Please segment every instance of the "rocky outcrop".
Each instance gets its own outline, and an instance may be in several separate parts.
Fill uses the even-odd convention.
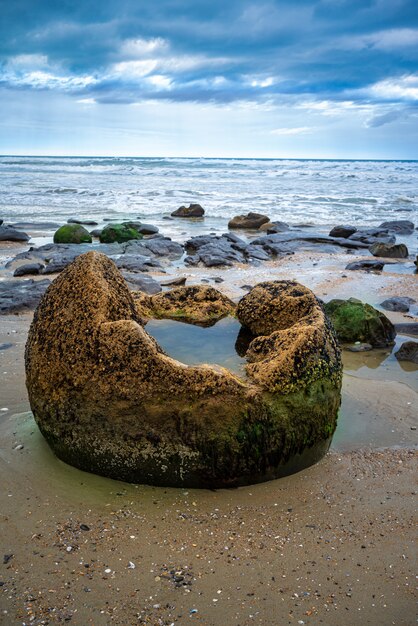
[[[257,307],[266,306],[265,297],[271,300],[271,309],[278,322],[269,321],[272,334],[256,336],[248,346],[248,378],[240,378],[220,366],[187,366],[167,356],[147,332],[135,302],[114,264],[104,255],[91,252],[77,258],[49,287],[36,312],[29,333],[25,357],[28,394],[35,418],[43,434],[59,458],[82,469],[118,479],[162,485],[207,487],[234,486],[270,479],[289,471],[290,462],[294,471],[317,460],[326,450],[335,427],[340,400],[341,361],[333,330],[313,294],[295,283],[266,283],[253,290],[239,306],[238,317],[252,326],[258,316]],[[196,297],[202,297],[202,307],[212,292],[190,292],[186,286],[183,294],[142,296],[144,310],[156,309],[156,303],[169,314],[181,303],[196,308]],[[280,314],[280,299],[285,303],[284,314]]]
[[[262,214],[255,213],[250,211],[247,215],[239,215],[234,217],[230,220],[228,224],[228,228],[233,229],[258,229],[264,224],[270,222],[270,218]]]
[[[397,258],[401,258],[403,259],[408,258],[408,249],[406,245],[401,243],[402,244],[374,243],[369,249],[372,255],[378,257]]]
[[[331,320],[337,333],[338,339],[343,343],[365,342],[375,347],[382,347],[393,345],[396,334],[395,328],[388,318],[381,312],[370,305],[355,298],[351,298],[347,300],[334,299],[324,305],[324,309]]]
[[[176,210],[171,213],[171,217],[192,218],[198,218],[203,217],[205,212],[202,206],[196,203],[193,203],[188,206],[190,207],[182,206]]]
[[[89,232],[81,225],[76,223],[74,224],[70,223],[62,226],[56,231],[54,235],[53,240],[55,244],[75,244],[92,243],[92,238]]]

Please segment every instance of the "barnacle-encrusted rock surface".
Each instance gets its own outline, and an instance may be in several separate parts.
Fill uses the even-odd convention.
[[[202,326],[210,326],[214,324],[225,316],[234,314],[236,306],[232,301],[216,289],[209,286],[198,285],[194,286],[182,287],[157,294],[151,297],[146,297],[144,293],[133,294],[135,303],[139,314],[145,321],[152,318],[161,319],[171,319]]]
[[[90,252],[78,257],[49,287],[34,316],[26,349],[27,386],[32,410],[40,429],[59,458],[81,469],[127,481],[176,486],[232,486],[270,479],[309,465],[319,459],[326,451],[335,426],[340,400],[341,362],[333,331],[313,294],[302,286],[284,281],[259,285],[240,301],[237,317],[258,335],[248,347],[248,378],[241,379],[219,366],[187,366],[167,356],[142,325],[150,310],[170,313],[182,299],[180,289],[165,297],[166,309],[160,304],[165,294],[147,297],[140,311],[114,263],[102,254]],[[184,288],[184,302],[193,309],[190,288]],[[259,330],[257,317],[264,317],[265,328]],[[214,302],[229,302],[219,292]],[[285,306],[281,317],[280,299]],[[271,302],[267,307],[266,293]]]

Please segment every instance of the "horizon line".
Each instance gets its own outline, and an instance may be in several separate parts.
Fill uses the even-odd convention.
[[[93,154],[87,155],[67,154],[69,155],[51,154],[0,154],[0,158],[8,158],[12,157],[17,158],[56,158],[69,159],[73,158],[84,159],[151,159],[155,160],[162,159],[174,159],[185,160],[190,159],[213,160],[232,160],[251,161],[255,160],[262,161],[331,161],[368,162],[418,162],[418,158],[366,158],[318,157],[261,157],[257,156],[253,157],[228,156],[204,156],[200,155],[178,156],[167,156],[161,155],[157,156],[135,155],[95,155]]]

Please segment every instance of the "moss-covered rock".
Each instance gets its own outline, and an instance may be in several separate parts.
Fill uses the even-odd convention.
[[[352,343],[357,341],[370,343],[373,347],[384,347],[393,344],[396,334],[395,327],[385,315],[370,305],[354,298],[347,299],[349,300],[334,299],[324,305],[324,309],[331,320],[337,333],[339,341],[343,343]]]
[[[306,313],[289,315],[287,327],[272,331],[270,344],[259,345],[269,336],[255,337],[248,347],[248,378],[239,378],[220,366],[187,366],[167,356],[142,325],[143,315],[154,308],[154,296],[144,298],[140,312],[115,264],[102,254],[91,252],[77,258],[49,287],[34,316],[26,348],[26,379],[31,407],[40,429],[59,458],[82,469],[122,480],[164,485],[208,487],[233,486],[267,480],[312,463],[325,453],[335,427],[340,400],[341,362],[333,331],[313,294]],[[167,299],[167,316],[182,299],[192,308],[191,291]],[[208,293],[213,302],[228,304],[222,295]],[[276,293],[272,283],[262,286],[266,293]],[[292,293],[297,287],[296,283],[286,283]],[[284,345],[288,356],[280,365]],[[286,296],[285,282],[280,287],[281,296]],[[289,348],[298,336],[294,352]],[[290,374],[293,366],[297,368],[297,375]],[[307,340],[302,351],[304,330]],[[302,353],[306,364],[299,363]],[[284,334],[290,332],[287,345]],[[279,341],[276,332],[283,333]]]
[[[58,244],[71,244],[92,243],[92,238],[90,234],[82,225],[78,224],[66,224],[61,227],[55,232],[54,236],[53,241]]]
[[[100,242],[108,244],[109,243],[123,243],[132,240],[138,239],[142,239],[143,237],[134,226],[127,224],[109,224],[103,228],[99,236]]]

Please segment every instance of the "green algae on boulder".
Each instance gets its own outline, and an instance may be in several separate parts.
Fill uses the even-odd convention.
[[[143,235],[139,233],[137,229],[131,225],[121,223],[123,224],[110,224],[104,227],[100,233],[99,238],[101,243],[123,243],[132,240],[138,239],[142,239]]]
[[[284,333],[261,348],[257,342],[269,339],[267,335],[255,337],[248,347],[248,378],[240,378],[220,366],[187,366],[167,356],[142,326],[143,320],[125,282],[113,262],[102,254],[91,252],[80,256],[58,276],[48,289],[34,316],[26,348],[27,387],[32,410],[41,431],[58,457],[81,469],[122,480],[169,486],[226,487],[268,480],[311,464],[325,454],[335,428],[340,399],[341,361],[333,330],[315,297],[305,288],[295,283],[264,283],[262,289],[279,299],[298,298],[294,290],[302,290],[307,303],[301,314],[297,306],[286,308],[285,319],[271,333]],[[255,288],[237,308],[248,323],[247,310],[256,316]],[[300,364],[304,333],[309,327],[303,355],[304,365]],[[278,350],[287,352],[282,372]],[[181,301],[181,294],[174,294],[171,306]],[[301,378],[290,375],[295,366]],[[186,303],[191,293],[184,287]],[[219,293],[216,301],[221,302],[224,297]],[[269,370],[268,360],[276,362]],[[288,346],[285,336],[290,331]],[[153,309],[145,303],[144,310]],[[299,342],[294,350],[295,336]]]
[[[67,224],[60,227],[55,233],[53,239],[54,243],[59,244],[73,244],[92,243],[92,238],[90,234],[82,225],[76,224]]]
[[[393,345],[396,334],[395,327],[385,315],[370,305],[355,298],[351,298],[347,300],[334,299],[324,305],[324,309],[331,320],[337,333],[339,341],[343,343],[352,343],[357,341],[370,343],[373,347],[382,347]]]

